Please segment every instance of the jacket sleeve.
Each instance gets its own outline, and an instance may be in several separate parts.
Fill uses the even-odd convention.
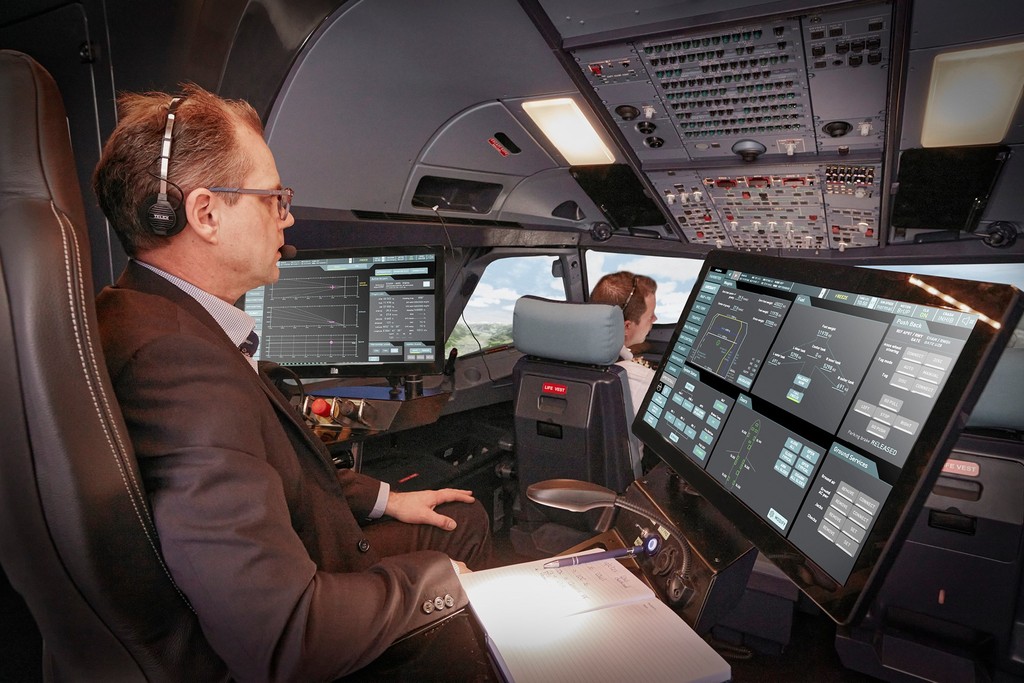
[[[382,483],[376,479],[350,469],[339,469],[337,475],[338,479],[349,505],[357,519],[367,519],[373,510]]]
[[[438,618],[422,609],[425,602],[449,596],[457,608],[467,602],[447,556],[431,550],[391,557],[355,571],[322,571],[314,562],[294,526],[312,522],[295,518],[286,501],[324,495],[346,498],[352,491],[364,496],[376,480],[358,475],[334,492],[284,490],[310,484],[288,464],[305,453],[286,457],[269,449],[291,448],[280,422],[247,362],[232,350],[192,334],[164,334],[136,347],[120,366],[111,368],[112,379],[140,462],[164,556],[171,574],[195,610],[208,640],[238,680],[332,680],[372,661],[397,638]],[[315,523],[332,525],[334,536],[352,540],[351,555],[362,532],[346,503],[341,514]]]

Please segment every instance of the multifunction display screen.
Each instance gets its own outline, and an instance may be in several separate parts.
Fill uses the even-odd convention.
[[[978,312],[922,304],[720,267],[707,268],[692,300],[640,418],[668,444],[700,468],[842,585],[847,580],[863,547],[973,330],[981,323]]]
[[[388,249],[279,262],[280,276],[278,282],[247,293],[243,309],[254,318],[261,341],[256,358],[273,361],[308,376],[417,374],[436,371],[443,352],[443,284],[438,253],[431,249],[413,248],[404,250]]]

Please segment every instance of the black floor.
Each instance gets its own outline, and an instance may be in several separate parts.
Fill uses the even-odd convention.
[[[778,654],[755,654],[746,659],[729,658],[735,683],[770,681],[811,681],[823,683],[867,683],[878,679],[849,669],[843,666],[835,649],[836,625],[822,613],[804,612],[798,610],[794,616],[793,626],[789,644]]]

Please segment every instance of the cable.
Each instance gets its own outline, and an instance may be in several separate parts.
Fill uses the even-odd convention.
[[[274,381],[275,385],[282,394],[291,402],[292,397],[297,395],[299,399],[296,408],[301,414],[306,397],[306,394],[302,380],[292,369],[281,365],[272,361],[258,361],[259,369],[265,373],[268,377]],[[298,392],[293,392],[290,385],[286,384],[287,379],[294,382],[294,386]]]
[[[438,211],[439,205],[436,204],[430,207],[437,217],[441,225],[447,241],[449,249],[453,258],[455,257],[455,252],[451,238],[445,221]]]
[[[746,646],[729,643],[716,639],[711,639],[710,644],[723,658],[735,661],[743,661],[752,659],[754,654],[752,650]]]
[[[177,204],[173,206],[174,210],[176,211],[182,208],[184,200],[184,194],[180,186],[169,179],[164,178],[148,170],[145,173],[158,180],[162,180],[177,192],[178,198]]]
[[[463,323],[466,327],[477,346],[481,361],[485,368],[489,381],[493,382],[494,380],[486,360],[486,354],[479,339],[477,338],[470,325],[466,319],[463,311],[460,317]]]
[[[469,324],[465,317],[465,306],[459,316],[461,320],[466,327],[477,346],[481,361],[485,369],[489,381],[493,383],[494,379],[490,370],[482,345]],[[453,260],[455,259],[455,252],[448,228],[444,219],[438,211],[439,205],[436,204],[430,207],[439,220],[446,238]]]
[[[644,507],[630,502],[623,496],[617,496],[614,502],[615,506],[648,518],[657,522],[666,528],[678,540],[682,556],[681,567],[679,574],[683,581],[689,582],[692,557],[689,543],[684,534],[667,518]]]

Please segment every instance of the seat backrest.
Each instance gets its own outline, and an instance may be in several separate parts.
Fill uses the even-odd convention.
[[[0,387],[0,416],[0,562],[12,585],[25,600],[43,636],[43,673],[48,680],[215,680],[227,678],[224,665],[205,642],[196,617],[170,577],[162,559],[133,452],[103,361],[97,332],[84,210],[72,154],[66,114],[56,83],[40,65],[22,53],[0,49]]]
[[[524,492],[530,484],[553,478],[569,478],[595,482],[620,493],[640,475],[640,446],[630,429],[633,413],[625,370],[616,364],[624,340],[623,316],[618,306],[562,302],[526,296],[516,302],[513,319],[513,339],[518,350],[525,354],[513,369],[516,468],[520,498],[520,521],[529,526],[551,522],[589,532],[600,512],[583,515],[538,506],[527,499]]]

